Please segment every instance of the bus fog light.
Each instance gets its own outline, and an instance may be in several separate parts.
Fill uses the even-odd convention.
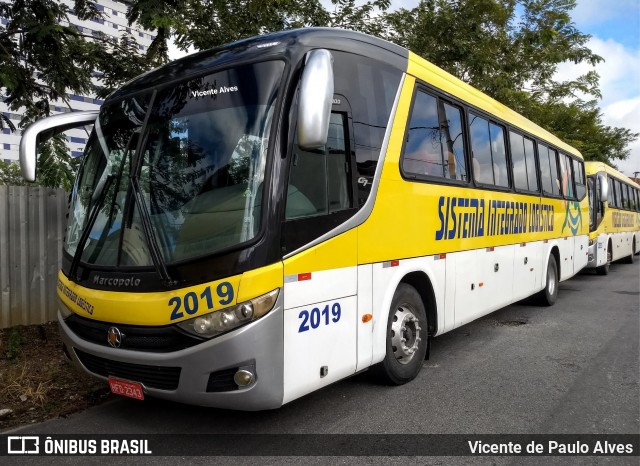
[[[200,316],[176,324],[183,330],[201,337],[211,338],[234,329],[259,318],[268,313],[274,307],[280,289],[275,289],[269,293],[231,307]]]
[[[254,375],[250,371],[242,369],[236,372],[234,376],[234,382],[240,387],[248,386],[252,383],[254,379]]]

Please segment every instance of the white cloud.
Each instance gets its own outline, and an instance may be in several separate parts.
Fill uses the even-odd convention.
[[[640,133],[640,95],[633,98],[614,102],[603,109],[604,116],[602,121],[609,126],[622,127],[627,128],[636,133]],[[618,169],[628,176],[633,176],[634,172],[640,172],[640,139],[630,145],[631,153],[628,159],[616,162]]]
[[[640,56],[640,48],[632,50],[611,39],[603,40],[593,36],[586,45],[595,53],[605,60],[594,67],[584,63],[576,64],[570,63],[563,63],[558,68],[556,79],[562,80],[573,79],[591,70],[595,70],[600,75],[600,87],[602,94],[601,107],[607,106],[618,101],[640,95]]]
[[[578,65],[567,63],[561,64],[556,75],[556,79],[573,79],[593,69],[600,75],[600,88],[602,95],[602,99],[599,104],[603,114],[603,123],[610,126],[627,128],[636,133],[640,133],[640,67],[640,47],[632,49],[610,39],[604,40],[597,37],[592,37],[587,45],[593,52],[603,57],[605,61],[593,67],[583,63]],[[636,171],[640,171],[640,139],[629,146],[631,153],[627,160],[615,162],[619,169],[627,175],[632,175]]]

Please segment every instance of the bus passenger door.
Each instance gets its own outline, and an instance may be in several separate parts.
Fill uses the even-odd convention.
[[[282,227],[282,246],[284,255],[284,402],[290,401],[317,389],[355,373],[357,354],[357,298],[358,280],[357,257],[357,230],[353,228],[324,238],[356,213],[355,157],[352,150],[353,143],[349,136],[350,114],[345,108],[346,100],[336,95],[330,120],[328,141],[324,148],[311,150],[303,149],[295,143],[292,148],[287,189],[285,220]]]

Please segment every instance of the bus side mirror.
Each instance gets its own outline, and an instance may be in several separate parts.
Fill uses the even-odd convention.
[[[51,116],[37,121],[28,126],[24,132],[21,139],[19,149],[19,154],[22,177],[27,181],[32,182],[36,181],[37,148],[38,144],[43,142],[57,134],[76,127],[88,124],[93,124],[98,116],[99,110],[92,111],[72,112]]]
[[[609,192],[609,188],[608,179],[605,173],[599,172],[597,176],[600,184],[600,197],[599,201],[601,202],[605,202],[608,200]]]
[[[304,149],[315,149],[323,147],[326,143],[328,135],[329,122],[333,100],[334,87],[333,66],[333,58],[330,52],[324,49],[316,49],[307,53],[305,67],[302,74],[299,98],[298,113],[298,145]]]

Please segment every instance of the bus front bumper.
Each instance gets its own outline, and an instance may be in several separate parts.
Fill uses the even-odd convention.
[[[68,356],[80,367],[91,375],[107,380],[109,375],[132,382],[141,383],[145,394],[154,397],[196,405],[251,411],[279,408],[283,401],[283,300],[281,294],[273,310],[259,320],[223,335],[182,350],[166,353],[126,350],[99,345],[79,338],[66,324],[59,311],[58,318],[62,339]],[[239,369],[253,373],[253,381],[245,387],[239,387],[233,381],[233,376]],[[152,382],[142,383],[136,379],[136,373],[141,380],[146,378]],[[164,389],[154,388],[153,384],[164,386]],[[166,388],[172,384],[178,385],[173,388]]]
[[[606,244],[604,239],[597,238],[594,243],[589,246],[588,251],[588,260],[586,268],[594,268],[599,267],[605,265],[607,261],[607,257]]]

